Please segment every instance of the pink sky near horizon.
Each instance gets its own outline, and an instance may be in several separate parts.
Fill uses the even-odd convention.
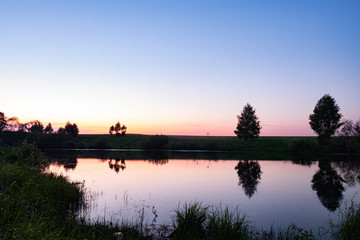
[[[236,125],[232,126],[215,126],[211,129],[200,126],[190,126],[187,128],[183,125],[176,125],[172,126],[169,124],[166,126],[154,125],[140,126],[136,126],[129,124],[124,123],[128,128],[127,134],[146,134],[153,135],[157,134],[172,135],[176,135],[211,136],[235,136],[234,132]],[[314,136],[313,132],[309,126],[298,126],[274,125],[268,125],[264,124],[260,132],[260,136]],[[79,128],[81,134],[108,134],[109,128],[111,124],[109,126],[101,125],[94,125],[92,124],[72,122],[77,124]],[[64,127],[65,123],[53,122],[52,125],[55,131],[60,127]],[[47,122],[43,122],[44,126],[48,123]]]

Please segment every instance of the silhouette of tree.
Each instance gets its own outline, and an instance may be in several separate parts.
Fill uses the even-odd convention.
[[[30,126],[29,123],[22,123],[24,124],[20,123],[19,123],[18,127],[18,131],[21,132],[27,132]]]
[[[109,129],[109,133],[112,135],[115,129],[114,125],[112,125]]]
[[[345,189],[343,185],[344,180],[338,174],[331,166],[328,162],[323,163],[319,162],[319,169],[314,175],[312,179],[312,188],[317,194],[320,201],[323,205],[325,207],[330,211],[334,211],[340,206],[340,202],[343,197],[343,192]]]
[[[243,160],[244,161],[239,161],[239,162],[235,168],[237,172],[239,179],[239,185],[241,185],[246,195],[250,198],[253,196],[257,189],[257,185],[259,184],[261,177],[262,172],[259,164],[257,161],[253,161]]]
[[[17,130],[19,126],[19,122],[17,117],[12,117],[10,118],[6,117],[4,113],[2,112],[0,112],[0,132],[5,131],[15,131]]]
[[[44,133],[48,134],[52,134],[53,133],[53,129],[51,123],[47,123],[49,124],[45,127],[44,132]]]
[[[40,121],[36,120],[34,121],[29,122],[29,127],[31,128],[28,128],[29,132],[36,133],[42,133],[44,128],[43,124]]]
[[[5,128],[7,124],[7,122],[5,116],[3,112],[0,112],[0,132],[2,132]]]
[[[57,134],[62,135],[66,135],[67,134],[65,128],[61,127],[60,127],[57,132]]]
[[[68,121],[65,126],[65,130],[66,134],[70,135],[74,137],[78,135],[79,131],[79,130],[76,124],[74,124],[76,123],[72,124]]]
[[[339,113],[340,108],[336,103],[334,98],[332,98],[329,94],[325,94],[317,103],[314,109],[313,114],[310,114],[309,118],[310,122],[309,123],[314,132],[318,134],[319,143],[324,144],[328,144],[331,137],[342,124],[340,121],[342,114]]]
[[[360,120],[358,120],[353,127],[357,137],[359,137],[360,135]]]
[[[116,133],[117,137],[120,133],[119,133],[121,129],[121,123],[120,125],[119,120],[115,125],[114,129]]]
[[[124,136],[126,134],[127,128],[124,124],[121,128],[121,135]]]
[[[112,131],[116,131],[115,132],[117,137],[118,136],[122,135],[122,136],[126,134],[127,128],[125,125],[121,125],[119,121],[115,124],[114,128],[112,125],[110,128],[109,133],[112,134]],[[111,129],[113,128],[113,130]]]
[[[248,105],[245,105],[241,114],[237,116],[238,120],[238,123],[235,131],[234,132],[240,140],[241,139],[247,140],[250,139],[255,138],[259,136],[261,127],[260,125],[260,121],[258,121],[258,117],[256,116],[255,111],[249,103],[246,104]]]

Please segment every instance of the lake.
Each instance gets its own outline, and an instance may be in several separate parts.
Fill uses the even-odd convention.
[[[310,161],[305,158],[294,161],[284,159],[283,155],[262,154],[255,158],[254,154],[250,155],[225,153],[191,152],[150,152],[134,151],[130,152],[122,151],[49,151],[47,157],[51,163],[47,171],[67,176],[70,181],[83,182],[87,193],[88,209],[83,213],[88,221],[103,221],[117,223],[142,221],[146,224],[171,224],[174,214],[174,210],[185,203],[200,202],[205,205],[218,206],[226,206],[245,214],[248,220],[259,229],[269,230],[271,226],[284,228],[293,223],[304,229],[312,229],[315,233],[331,219],[338,219],[339,211],[352,201],[360,204],[360,163],[354,161],[339,159],[330,163],[326,161]]]

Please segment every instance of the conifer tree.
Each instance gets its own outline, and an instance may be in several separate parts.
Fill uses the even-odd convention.
[[[256,116],[255,111],[249,103],[247,103],[244,107],[242,112],[241,115],[236,116],[238,117],[238,123],[235,131],[234,132],[240,140],[241,139],[248,140],[253,138],[257,138],[259,136],[261,127],[260,125],[260,121],[258,121],[258,117]]]

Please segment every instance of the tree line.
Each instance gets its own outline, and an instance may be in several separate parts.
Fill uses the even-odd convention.
[[[335,99],[328,94],[325,94],[316,104],[312,114],[309,117],[309,123],[311,128],[318,136],[318,142],[321,144],[328,144],[330,141],[330,137],[337,133],[338,136],[353,137],[360,137],[360,120],[355,123],[350,120],[345,120],[341,121],[342,115],[340,109],[335,100]],[[258,137],[261,129],[260,122],[252,106],[248,102],[244,107],[240,115],[237,116],[238,120],[237,126],[234,132],[239,139],[249,140]]]
[[[32,133],[47,134],[51,134],[70,135],[74,137],[78,135],[79,133],[79,129],[76,123],[71,124],[68,120],[64,127],[61,127],[55,132],[50,121],[44,128],[44,125],[38,120],[36,120],[24,123],[20,123],[18,118],[16,117],[6,117],[4,113],[0,111],[0,132],[6,131],[17,132]]]

